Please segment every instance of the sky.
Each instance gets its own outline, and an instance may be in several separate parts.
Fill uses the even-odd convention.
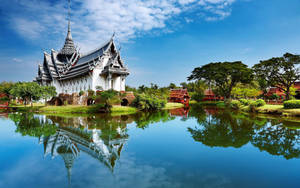
[[[286,52],[300,54],[300,0],[295,0],[71,0],[71,24],[73,40],[83,54],[88,52],[100,46],[105,42],[109,40],[114,32],[117,45],[121,48],[121,55],[131,74],[127,77],[126,84],[131,86],[148,85],[154,83],[160,86],[167,86],[171,82],[178,84],[186,81],[191,72],[195,68],[211,62],[236,61],[241,61],[250,67],[262,60],[281,56]],[[1,0],[0,7],[0,81],[32,81],[37,74],[37,65],[43,61],[43,51],[50,52],[51,49],[60,50],[63,46],[67,31],[67,12],[68,7],[67,0]]]

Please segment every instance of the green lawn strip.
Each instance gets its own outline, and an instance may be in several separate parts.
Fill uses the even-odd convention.
[[[184,107],[184,104],[178,103],[167,103],[165,107],[164,106],[163,110],[172,109],[180,108]]]

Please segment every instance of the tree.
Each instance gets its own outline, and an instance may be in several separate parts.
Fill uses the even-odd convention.
[[[232,90],[232,96],[235,98],[255,98],[260,95],[260,91],[257,82],[253,82],[250,84],[242,84],[238,83]]]
[[[0,83],[0,93],[3,93],[7,95],[8,97],[10,95],[10,91],[14,84],[13,82],[4,82],[6,81]]]
[[[177,88],[176,84],[172,83],[169,83],[171,84],[167,87],[170,89],[176,89]]]
[[[253,66],[253,69],[255,73],[256,77],[257,77],[265,82],[270,87],[276,87],[282,90],[286,93],[286,99],[289,100],[291,95],[291,90],[290,92],[291,87],[295,84],[296,81],[300,79],[300,70],[298,66],[300,62],[300,56],[298,55],[294,55],[289,53],[285,53],[282,57],[278,57],[272,58],[268,60],[261,61],[257,64]]]
[[[185,89],[188,89],[188,84],[186,82],[182,82],[181,84],[180,82],[181,87]]]
[[[53,86],[46,86],[42,87],[42,95],[45,100],[45,106],[47,103],[47,99],[53,97],[57,95],[56,90],[57,89]]]
[[[191,75],[188,78],[189,81],[194,80],[202,80],[206,82],[207,84],[216,88],[215,91],[216,93],[222,95],[220,96],[224,96],[225,99],[229,99],[231,96],[231,92],[233,88],[234,87],[239,83],[250,83],[253,79],[253,75],[252,70],[240,61],[235,61],[237,62],[226,62],[210,63],[201,67],[198,67],[193,70]]]
[[[10,91],[10,94],[14,96],[14,97],[18,97],[22,99],[25,103],[24,102],[25,107],[29,101],[30,102],[32,106],[32,100],[38,100],[42,97],[43,93],[41,86],[39,85],[35,82],[20,82],[16,84],[15,84]]]

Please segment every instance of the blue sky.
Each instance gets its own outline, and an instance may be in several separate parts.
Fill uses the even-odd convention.
[[[72,0],[72,31],[74,43],[80,47],[82,54],[97,47],[108,40],[114,31],[116,32],[116,40],[121,49],[122,56],[131,71],[131,75],[127,78],[127,84],[133,86],[155,83],[161,86],[167,85],[171,82],[178,84],[186,80],[193,68],[210,62],[223,61],[233,61],[240,60],[250,66],[264,59],[282,55],[287,52],[300,54],[300,0],[294,0],[146,0]],[[67,25],[66,17],[67,13],[67,0],[2,0],[0,6],[0,81],[28,81],[33,80],[37,73],[37,64],[43,60],[43,50],[50,51],[51,48],[58,50],[62,47],[66,35]]]

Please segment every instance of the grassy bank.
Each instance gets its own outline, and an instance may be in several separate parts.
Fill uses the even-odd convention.
[[[172,109],[180,108],[184,107],[184,105],[180,103],[167,103],[165,107],[164,106],[163,110]]]
[[[203,101],[198,104],[200,104],[206,106],[212,106],[221,107],[225,107],[225,105],[224,101]]]
[[[264,105],[266,106],[258,107],[256,110],[257,113],[268,114],[274,114],[286,116],[296,116],[300,117],[300,109],[284,109],[283,105]]]
[[[13,111],[24,112],[32,112],[44,114],[63,114],[61,115],[68,114],[93,114],[98,113],[98,109],[97,106],[92,105],[92,106],[69,105],[63,106],[46,106],[38,104],[34,104],[33,106],[24,106],[18,105],[12,106],[11,110]],[[114,105],[111,109],[111,115],[123,115],[132,114],[136,113],[139,110],[133,107]],[[177,103],[167,103],[164,109],[169,109],[180,108],[184,106],[183,104]]]

